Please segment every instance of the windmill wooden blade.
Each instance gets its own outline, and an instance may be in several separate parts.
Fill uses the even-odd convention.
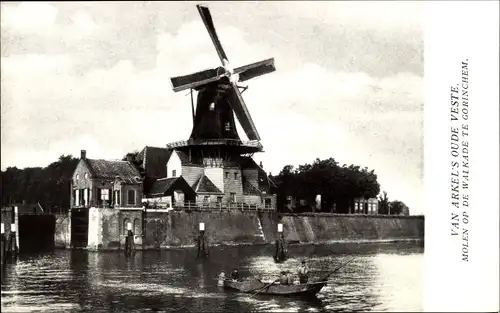
[[[224,65],[223,59],[229,61],[226,55],[218,38],[213,22],[210,12],[208,8],[197,4],[197,8],[204,23],[210,36],[218,54],[221,61]]]
[[[231,83],[231,87],[227,93],[227,98],[234,112],[247,136],[249,140],[260,140],[260,137],[255,126],[247,108],[240,92],[236,84]]]
[[[174,91],[176,92],[191,88],[194,89],[197,87],[204,85],[208,83],[216,81],[220,79],[220,77],[217,69],[210,69],[188,75],[175,77],[171,78],[171,83]]]
[[[266,60],[261,61],[250,64],[234,69],[234,73],[239,75],[239,81],[245,81],[255,77],[270,73],[276,70],[274,62],[274,57]]]

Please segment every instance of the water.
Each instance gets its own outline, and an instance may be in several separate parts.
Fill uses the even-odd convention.
[[[250,311],[269,312],[391,311],[422,311],[423,265],[423,246],[416,244],[380,244],[293,246],[289,247],[290,259],[281,264],[276,264],[271,257],[274,251],[272,246],[212,247],[209,259],[202,261],[194,259],[197,252],[193,249],[139,252],[129,259],[119,252],[99,253],[80,251],[60,250],[45,254],[21,256],[16,264],[7,264],[2,275],[1,294],[1,312],[52,312],[56,311],[79,312],[159,311],[168,312],[246,312]],[[332,269],[351,258],[355,258],[333,277],[334,281],[322,289],[315,300],[307,300],[246,294],[224,291],[217,287],[215,278],[223,269],[227,273],[237,266],[243,275],[255,275],[264,280],[274,280],[282,268],[295,271],[302,259],[307,259],[311,272]]]

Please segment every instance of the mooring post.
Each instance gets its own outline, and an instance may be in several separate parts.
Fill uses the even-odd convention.
[[[283,231],[283,224],[279,222],[277,226],[278,230],[278,237],[276,240],[276,247],[275,260],[278,261],[283,261],[287,258],[286,254],[285,241]]]
[[[198,246],[197,257],[204,257],[208,256],[208,249],[206,241],[204,234],[205,234],[205,223],[201,222],[200,224],[199,222],[199,227]]]
[[[19,235],[19,223],[18,212],[18,208],[16,205],[14,208],[14,223],[16,226],[15,238],[16,246],[16,254],[17,256],[17,252],[20,248]]]
[[[1,258],[2,264],[4,263],[6,254],[5,251],[5,246],[6,248],[5,241],[5,230],[4,223],[1,223]]]
[[[129,222],[127,224],[127,236],[125,242],[125,255],[127,256],[131,256],[134,250],[134,235],[132,231],[132,224],[133,223]]]
[[[17,228],[15,223],[12,223],[11,226],[10,236],[10,240],[9,241],[11,246],[10,247],[11,257],[16,258],[18,253],[17,238]]]

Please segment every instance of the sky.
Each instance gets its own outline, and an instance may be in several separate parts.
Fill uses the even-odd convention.
[[[355,164],[375,170],[383,191],[387,191],[390,199],[406,202],[412,214],[423,214],[423,2],[341,2],[337,1],[281,2],[202,2],[209,5],[219,37],[233,67],[274,57],[277,71],[241,84],[250,86],[243,96],[261,137],[265,152],[253,157],[262,162],[266,171],[276,175],[284,166],[310,163],[316,159],[333,157],[341,164]],[[63,154],[78,156],[84,148],[89,158],[119,159],[128,152],[142,149],[145,145],[164,147],[167,143],[188,139],[192,126],[190,99],[187,91],[176,93],[172,91],[169,78],[219,66],[220,61],[193,2],[8,2],[1,5],[1,168],[46,166]],[[246,138],[239,126],[241,139]]]

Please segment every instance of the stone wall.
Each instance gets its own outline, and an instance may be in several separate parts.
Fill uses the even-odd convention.
[[[231,211],[183,212],[160,210],[144,212],[140,209],[131,210],[103,209],[91,209],[89,216],[89,249],[110,250],[123,249],[125,244],[126,226],[128,221],[132,222],[135,239],[136,249],[163,249],[173,247],[195,246],[199,231],[199,222],[205,223],[205,235],[210,245],[227,244],[273,244],[277,237],[277,223],[281,222],[284,226],[284,234],[287,241],[293,243],[325,243],[349,241],[381,241],[419,239],[424,239],[424,216],[395,216],[320,214],[281,215],[275,212],[243,212],[236,210]]]
[[[55,214],[55,221],[54,244],[54,248],[59,249],[70,248],[71,242],[71,224],[69,214]]]
[[[329,214],[321,214],[315,215],[309,214],[307,215],[284,215],[281,221],[283,223],[285,239],[290,242],[311,243],[323,243],[341,241],[376,241],[410,239],[424,239],[424,216],[397,216],[375,215],[351,215]]]
[[[147,212],[144,221],[145,230],[144,245],[144,249],[157,249],[166,248],[174,246],[190,246],[195,245],[197,237],[199,234],[199,222],[205,223],[205,236],[210,244],[248,244],[265,243],[262,232],[259,227],[259,220],[258,215],[253,212],[221,212],[217,211],[211,212],[172,212]]]
[[[117,250],[124,249],[127,232],[127,222],[132,223],[132,229],[134,232],[134,242],[136,249],[142,249],[143,239],[143,208],[89,208],[88,250]]]

